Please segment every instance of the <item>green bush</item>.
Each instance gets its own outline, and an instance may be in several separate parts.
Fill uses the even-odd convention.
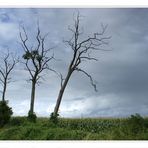
[[[138,133],[143,131],[145,127],[145,121],[143,117],[141,116],[139,116],[141,115],[137,113],[134,115],[132,115],[128,118],[127,119],[125,122],[125,126],[123,125],[125,128],[124,129],[127,134],[129,133],[133,135],[138,134]]]
[[[31,112],[30,110],[28,113],[28,117],[27,118],[30,122],[34,122],[35,123],[37,118],[36,114]]]
[[[5,125],[5,124],[9,122],[10,119],[12,114],[13,114],[12,110],[13,109],[8,106],[8,101],[0,101],[0,125],[1,127]]]
[[[58,119],[59,114],[56,114],[56,115],[53,113],[51,113],[50,117],[50,121],[51,121],[55,124],[57,124],[59,120]]]
[[[148,128],[148,118],[145,118],[144,121],[145,121],[144,124],[145,128]]]

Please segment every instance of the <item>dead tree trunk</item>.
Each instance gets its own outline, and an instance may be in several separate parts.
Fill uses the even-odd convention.
[[[66,78],[64,82],[61,86],[61,89],[60,89],[58,97],[54,111],[54,115],[55,117],[58,113],[59,107],[60,106],[63,95],[64,92],[68,82],[70,78],[73,71],[73,69],[69,68],[69,70],[67,74]]]
[[[48,66],[49,61],[50,61],[54,59],[54,54],[50,56],[48,55],[50,52],[52,48],[48,48],[44,45],[46,45],[46,38],[48,34],[47,34],[43,36],[42,37],[40,29],[38,23],[37,33],[36,37],[35,35],[36,42],[34,47],[28,45],[29,42],[27,33],[24,27],[22,27],[22,31],[20,31],[20,34],[21,44],[23,48],[25,53],[23,54],[23,58],[25,62],[22,62],[25,64],[26,68],[26,69],[29,73],[31,78],[29,79],[32,83],[31,95],[30,108],[29,112],[28,113],[28,117],[31,118],[32,118],[32,115],[35,115],[34,110],[35,94],[36,84],[40,84],[39,83],[40,78],[43,78],[42,74],[44,70],[49,70],[53,72],[55,71]]]
[[[32,87],[31,92],[31,96],[30,109],[30,113],[33,114],[34,112],[34,108],[35,94],[35,87],[36,89],[35,85],[36,87],[36,82],[34,81],[32,81]]]
[[[0,64],[1,62],[0,67],[0,84],[1,84],[3,89],[2,92],[2,101],[5,101],[5,97],[7,88],[7,83],[8,85],[11,81],[12,83],[11,77],[10,75],[13,70],[15,66],[19,61],[18,57],[16,60],[13,54],[11,53],[9,53],[9,49],[7,53],[4,53],[3,57],[0,58]]]
[[[56,104],[54,110],[53,114],[56,118],[57,117],[59,108],[63,95],[64,92],[70,78],[73,72],[76,71],[81,72],[89,78],[91,84],[94,88],[97,92],[96,85],[93,80],[91,75],[89,74],[84,70],[79,67],[84,61],[93,61],[91,60],[97,61],[97,58],[92,57],[91,53],[94,51],[98,50],[102,50],[105,51],[102,48],[103,45],[108,45],[108,41],[106,41],[112,37],[105,37],[104,34],[106,30],[107,26],[101,25],[103,31],[94,33],[90,36],[86,37],[79,37],[83,34],[83,30],[80,29],[80,17],[79,12],[74,19],[74,24],[72,28],[71,27],[67,28],[72,32],[72,36],[70,40],[66,40],[65,43],[67,43],[69,45],[73,52],[72,55],[72,60],[70,64],[69,63],[69,68],[66,76],[64,80],[62,74],[60,74],[61,78],[61,87],[58,96]]]
[[[7,84],[7,78],[5,78],[4,83],[4,85],[2,95],[2,101],[4,102],[5,101],[5,97]]]

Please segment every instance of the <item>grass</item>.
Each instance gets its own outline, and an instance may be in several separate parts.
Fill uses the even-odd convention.
[[[147,140],[148,138],[148,119],[146,118],[140,118],[136,117],[123,119],[116,119],[112,118],[106,119],[99,118],[97,119],[93,118],[75,119],[70,119],[60,118],[58,123],[56,124],[52,123],[48,118],[38,118],[36,123],[29,122],[26,118],[27,117],[13,117],[10,122],[0,129],[0,140]]]

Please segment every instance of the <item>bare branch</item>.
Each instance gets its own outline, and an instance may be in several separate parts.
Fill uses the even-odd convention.
[[[32,73],[32,71],[28,65],[28,59],[25,64],[27,69],[29,72],[32,78],[34,77]]]
[[[38,44],[36,50],[38,51],[40,47],[41,42],[39,38],[40,36],[40,30],[38,25],[38,27],[37,31],[38,29],[36,39],[38,42]]]
[[[0,83],[3,85],[4,84],[4,80],[0,77]]]
[[[4,79],[5,77],[5,73],[6,75],[5,71],[4,71],[0,69],[0,73],[3,77]]]
[[[93,80],[91,75],[90,75],[85,71],[79,68],[74,69],[78,71],[78,72],[82,72],[83,73],[88,77],[89,77],[91,84],[94,88],[95,91],[97,92],[98,91],[96,85]]]
[[[28,39],[28,37],[25,29],[23,25],[21,28],[22,28],[24,34],[24,38],[22,32],[20,31],[19,35],[20,33],[20,38],[22,42],[23,49],[26,51],[29,51],[28,46],[27,47],[26,43]]]
[[[13,56],[14,55],[9,52],[9,49],[5,55],[4,53],[4,57],[1,58],[0,75],[1,73],[0,78],[0,82],[3,87],[2,95],[2,99],[3,101],[5,100],[5,96],[7,85],[8,84],[11,82],[12,82],[10,75],[11,71],[13,70],[15,65],[19,62],[18,57],[17,59]]]
[[[98,61],[98,59],[91,57],[81,57],[79,58],[84,59],[91,60]]]
[[[30,47],[26,45],[27,40],[29,42],[27,34],[24,27],[23,26],[23,31],[25,35],[23,36],[25,36],[23,39],[21,31],[20,34],[21,44],[23,44],[23,48],[25,48],[25,54],[23,55],[25,62],[24,62],[28,72],[29,72],[30,76],[31,76],[31,80],[34,80],[36,83],[41,78],[40,74],[45,70],[49,70],[55,72],[55,70],[51,69],[48,64],[52,59],[56,59],[54,57],[54,52],[50,57],[47,55],[53,48],[54,47],[48,48],[46,48],[45,45],[45,40],[49,33],[48,33],[43,36],[42,37],[41,32],[39,26],[39,22],[37,28],[37,33],[35,37],[36,41],[36,47],[34,51],[31,47]]]

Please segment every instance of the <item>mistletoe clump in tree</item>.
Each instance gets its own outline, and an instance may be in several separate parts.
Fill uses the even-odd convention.
[[[29,72],[30,76],[30,80],[32,84],[31,94],[30,109],[28,113],[28,119],[31,121],[35,122],[36,120],[36,115],[34,111],[35,93],[36,88],[36,84],[38,84],[40,78],[42,78],[44,77],[40,74],[44,72],[43,71],[47,70],[54,71],[54,70],[49,67],[48,62],[55,58],[53,53],[50,57],[49,54],[52,48],[46,48],[45,45],[45,40],[48,34],[47,34],[43,36],[41,34],[39,26],[38,25],[37,34],[35,38],[36,40],[36,45],[34,48],[29,46],[28,41],[29,43],[28,36],[24,27],[22,27],[22,31],[20,31],[20,34],[21,44],[23,48],[25,53],[23,55],[23,59],[26,61],[22,63],[24,63],[26,67],[26,70]]]
[[[83,31],[80,26],[80,23],[81,17],[79,13],[79,11],[76,16],[74,18],[74,24],[73,26],[68,28],[72,34],[72,37],[68,40],[65,41],[66,45],[67,43],[68,45],[72,51],[72,58],[70,63],[69,64],[67,73],[64,79],[61,73],[60,75],[61,81],[61,87],[58,96],[57,101],[55,106],[54,111],[51,115],[52,119],[58,117],[58,113],[59,109],[62,99],[65,89],[73,73],[77,71],[82,73],[89,78],[90,82],[96,92],[97,90],[97,88],[91,75],[79,66],[86,61],[97,61],[98,59],[92,56],[92,53],[98,51],[98,50],[102,50],[105,51],[102,48],[103,45],[108,45],[108,40],[112,37],[108,36],[105,36],[105,31],[106,33],[107,26],[101,25],[102,30],[100,32],[96,32],[87,37],[81,36],[83,35]]]

